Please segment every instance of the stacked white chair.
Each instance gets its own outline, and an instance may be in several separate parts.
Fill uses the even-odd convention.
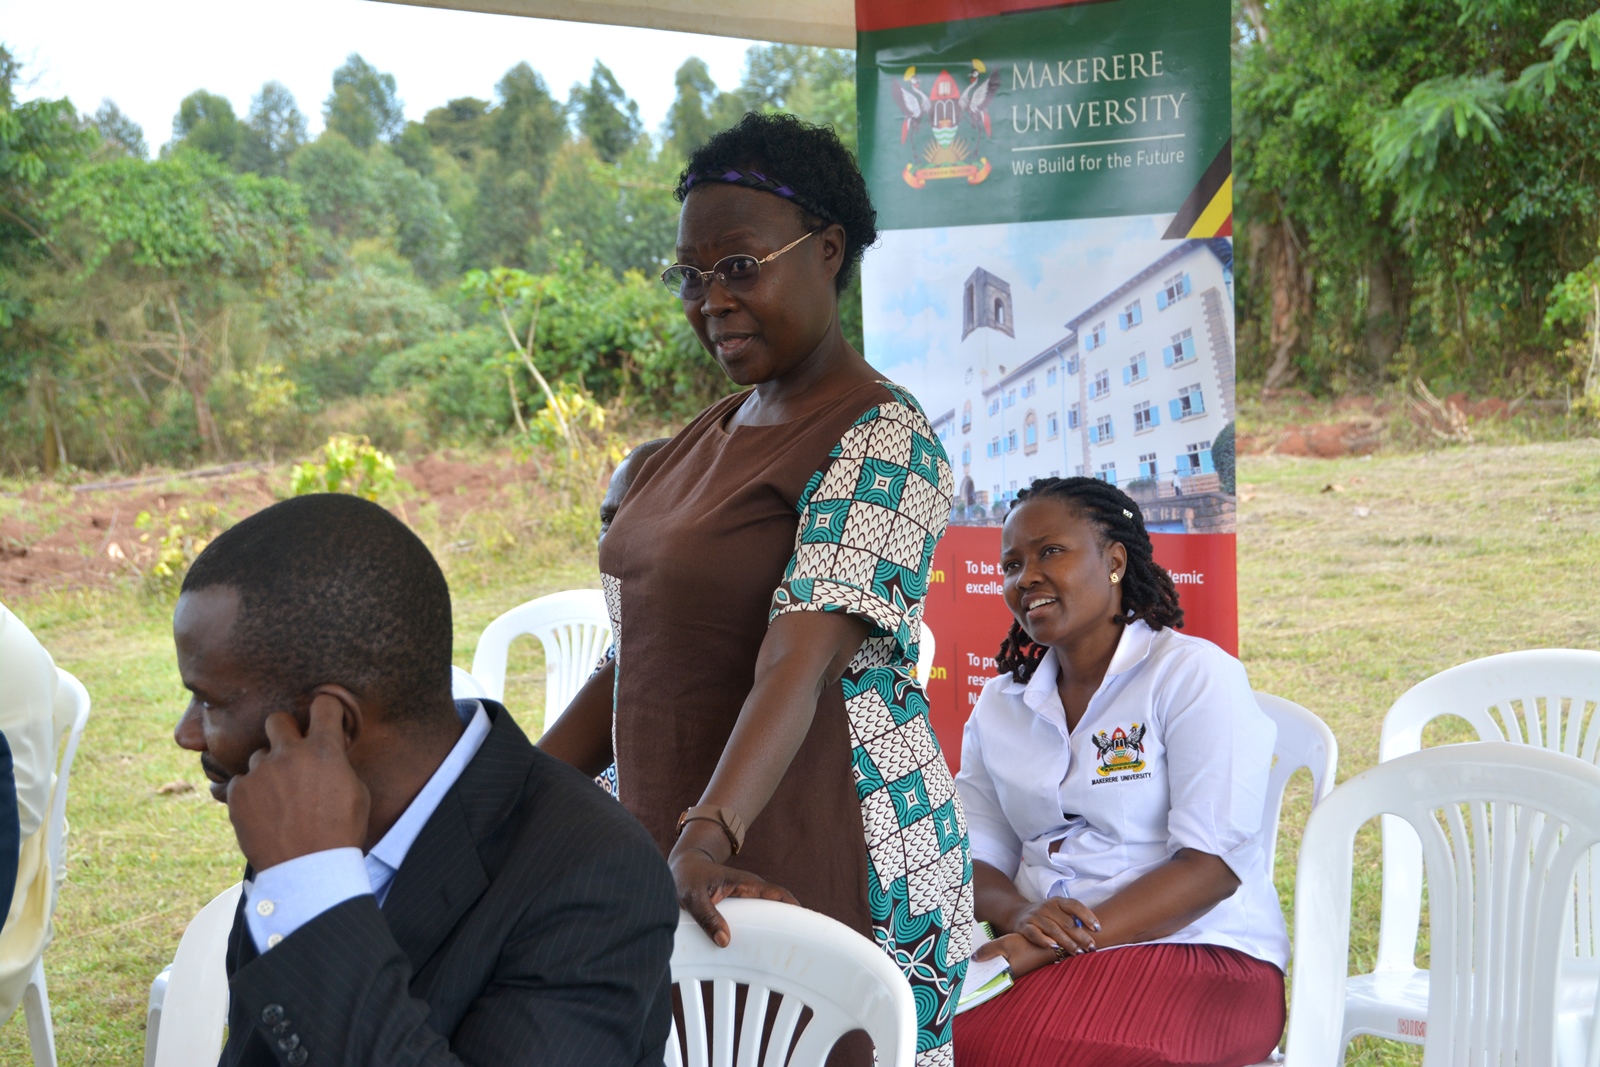
[[[1600,768],[1552,751],[1522,744],[1487,742],[1436,747],[1387,760],[1345,782],[1313,811],[1301,842],[1296,884],[1295,937],[1287,1060],[1296,1067],[1330,1067],[1343,1062],[1346,1038],[1343,1016],[1347,979],[1354,839],[1361,826],[1380,813],[1398,819],[1418,834],[1430,893],[1431,962],[1424,1067],[1452,1067],[1459,1064],[1551,1065],[1570,1061],[1595,1063],[1600,1050],[1590,1038],[1595,989],[1589,987],[1586,1007],[1562,992],[1575,875],[1600,837]]]
[[[501,615],[485,628],[476,648],[471,674],[489,699],[503,701],[509,651],[513,639],[525,635],[537,636],[544,648],[546,666],[545,729],[555,721],[587,680],[612,639],[610,622],[603,594],[595,589],[564,591],[529,601]]]
[[[1600,702],[1600,652],[1560,649],[1518,651],[1471,661],[1430,677],[1406,692],[1386,713],[1378,754],[1381,763],[1421,749],[1424,727],[1441,717],[1456,716],[1470,724],[1480,741],[1503,741],[1544,749],[1593,764],[1600,753],[1600,731],[1595,713]],[[1417,835],[1402,819],[1383,817],[1383,879],[1379,945],[1373,973],[1351,977],[1345,993],[1344,1041],[1362,1034],[1421,1044],[1431,1022],[1429,972],[1415,965],[1423,879],[1423,851]],[[1565,998],[1586,996],[1600,967],[1600,919],[1594,898],[1600,879],[1594,856],[1579,864],[1567,951]]]
[[[67,726],[66,743],[58,768],[51,798],[46,849],[52,872],[52,896],[48,907],[52,916],[66,875],[66,809],[70,776],[75,756],[90,715],[91,700],[87,690],[75,676],[57,668],[57,727]],[[42,954],[24,990],[21,1006],[26,1022],[35,1067],[56,1067],[57,1061],[54,1040],[54,1030]]]
[[[913,1067],[916,1051],[916,1009],[911,988],[892,961],[870,940],[825,915],[783,903],[752,899],[727,899],[717,906],[732,930],[729,946],[719,949],[687,913],[681,913],[671,965],[672,978],[679,991],[684,1017],[682,1037],[675,1022],[664,1060],[671,1067],[821,1067],[839,1036],[857,1029],[865,1030],[875,1044],[877,1067]],[[764,1059],[760,1051],[770,1006],[776,1009]],[[746,991],[742,1014],[736,1007],[739,987]],[[813,1013],[801,1030],[801,1014],[807,1008]],[[710,1010],[707,1014],[704,987],[710,985]]]

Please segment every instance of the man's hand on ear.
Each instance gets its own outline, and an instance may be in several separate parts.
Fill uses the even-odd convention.
[[[363,848],[368,831],[370,793],[348,761],[343,706],[336,697],[321,693],[312,700],[307,731],[303,735],[295,718],[286,712],[273,713],[264,723],[269,745],[250,757],[248,773],[232,778],[227,794],[230,816],[242,852],[257,872],[314,852],[346,847]]]

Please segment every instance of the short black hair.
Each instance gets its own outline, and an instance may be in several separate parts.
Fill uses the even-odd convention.
[[[788,113],[763,113],[751,111],[732,127],[720,132],[693,151],[675,189],[675,197],[681,204],[700,175],[732,169],[753,169],[794,190],[797,209],[807,230],[815,230],[828,223],[838,223],[845,230],[845,260],[835,280],[836,292],[845,290],[866,249],[877,241],[876,214],[856,160],[831,126],[809,124]]]
[[[1154,630],[1183,627],[1183,613],[1171,574],[1153,559],[1153,547],[1138,503],[1112,484],[1088,477],[1036,479],[1016,496],[1012,510],[1029,500],[1047,497],[1064,501],[1096,529],[1101,547],[1121,543],[1127,554],[1127,566],[1120,582],[1123,614],[1111,621],[1123,625],[1142,619]],[[996,658],[999,672],[1011,671],[1016,682],[1026,682],[1048,649],[1035,644],[1014,620]]]
[[[193,562],[181,586],[184,593],[225,586],[237,592],[241,604],[231,641],[236,655],[267,683],[299,699],[321,684],[336,683],[379,701],[396,720],[420,718],[431,707],[448,707],[451,692],[452,618],[448,585],[434,557],[413,531],[379,505],[350,495],[325,493],[288,498],[250,516],[216,537]]]

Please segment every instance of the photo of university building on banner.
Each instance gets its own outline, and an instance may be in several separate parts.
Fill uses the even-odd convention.
[[[925,615],[936,649],[928,686],[933,719],[949,761],[958,765],[960,733],[1010,622],[998,571],[1000,526],[1017,493],[1038,477],[1089,476],[1116,484],[1141,504],[1160,562],[1175,574],[1189,632],[1237,651],[1233,437],[1235,357],[1231,189],[1230,5],[1225,1],[1103,0],[1097,3],[1040,4],[1029,0],[860,0],[857,5],[861,158],[884,234],[862,269],[865,354],[875,366],[918,396],[950,459],[957,491],[949,530],[936,556]]]

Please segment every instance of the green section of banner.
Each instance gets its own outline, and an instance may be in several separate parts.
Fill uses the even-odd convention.
[[[859,34],[858,76],[861,158],[882,229],[1174,213],[1190,195],[1231,135],[1230,0],[1113,0],[1107,2]]]

